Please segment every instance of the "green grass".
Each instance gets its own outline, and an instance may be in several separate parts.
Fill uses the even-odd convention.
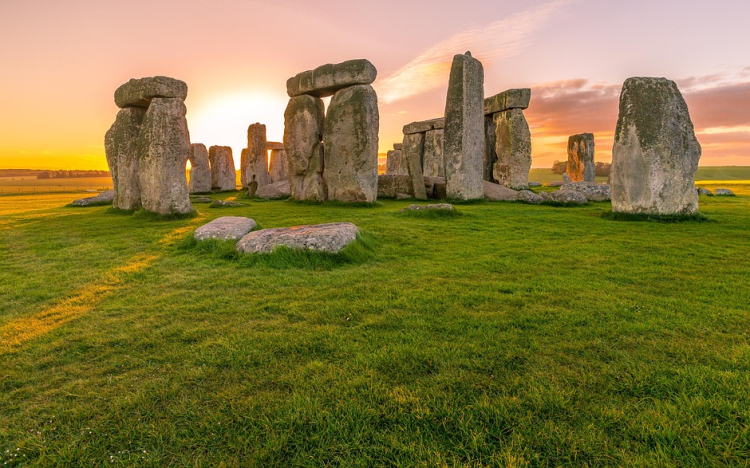
[[[105,207],[72,210],[65,207],[77,194],[0,197],[0,466],[747,466],[750,455],[750,186],[736,185],[735,198],[701,197],[701,211],[712,223],[618,222],[601,218],[611,204],[594,203],[575,209],[508,203],[458,205],[459,216],[451,219],[407,216],[398,212],[412,201],[387,201],[365,208],[272,201],[216,211],[199,205],[196,218],[164,222],[137,215],[114,215]],[[257,257],[235,255],[232,243],[192,243],[192,231],[217,216],[250,216],[265,228],[340,221],[353,222],[366,233],[341,256],[311,255],[288,251]]]

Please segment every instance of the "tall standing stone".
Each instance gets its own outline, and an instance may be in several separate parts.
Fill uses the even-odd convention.
[[[421,160],[424,149],[425,133],[404,134],[402,151],[408,170],[408,174],[410,178],[412,186],[412,191],[415,198],[420,199],[427,199]]]
[[[153,98],[144,117],[139,139],[141,200],[143,208],[149,211],[162,214],[189,213],[194,211],[189,198],[185,169],[190,153],[190,138],[186,118],[186,106],[181,98]]]
[[[369,85],[355,85],[336,92],[330,103],[325,121],[324,132],[326,175],[329,199],[348,202],[374,202],[377,197],[377,183],[379,115],[376,91]]]
[[[483,177],[484,143],[484,97],[483,92],[484,80],[483,65],[468,52],[464,55],[456,55],[453,60],[446,102],[445,115],[444,153],[445,162],[446,190],[448,198],[468,200],[484,198]]]
[[[698,212],[698,195],[694,185],[694,177],[702,151],[696,136],[687,105],[675,82],[662,78],[638,78],[626,79],[621,94],[610,175],[613,211],[627,213],[669,215],[689,215]]]
[[[191,164],[188,189],[190,193],[201,193],[210,192],[212,188],[212,175],[209,162],[208,151],[204,144],[190,144],[191,152],[189,160]]]
[[[212,176],[212,189],[220,191],[231,191],[236,190],[236,176],[231,147],[225,146],[211,146],[209,149],[209,159]]]
[[[257,122],[248,127],[248,147],[246,169],[245,167],[244,174],[250,195],[253,195],[257,189],[272,183],[268,168],[268,154],[267,149],[266,126]]]
[[[270,159],[269,172],[272,183],[275,183],[289,180],[288,169],[288,164],[286,152],[284,149],[271,149]]]
[[[531,166],[531,138],[528,124],[521,108],[515,108],[506,111],[494,114],[495,134],[495,151],[497,159],[493,167],[493,176],[498,183],[515,190],[528,189],[528,176]]]
[[[578,182],[582,181],[589,182],[596,182],[595,165],[594,159],[595,153],[595,146],[594,135],[590,133],[583,133],[570,136],[568,142],[567,152],[568,158],[566,172],[572,182]]]
[[[287,155],[288,169],[291,197],[298,200],[321,201],[326,201],[326,186],[323,177],[324,166],[322,138],[324,122],[324,104],[322,99],[307,95],[301,95],[290,99],[284,115],[285,120],[284,145]]]
[[[445,163],[443,151],[444,137],[444,129],[436,129],[425,132],[425,138],[423,160],[423,175],[426,177],[445,177]]]
[[[115,121],[105,136],[105,148],[106,156],[113,182],[114,192],[113,207],[124,210],[133,210],[141,207],[141,195],[139,175],[140,157],[139,153],[138,140],[146,110],[142,108],[130,107],[119,111]]]

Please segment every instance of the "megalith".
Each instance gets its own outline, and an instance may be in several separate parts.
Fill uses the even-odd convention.
[[[140,160],[138,140],[146,110],[145,108],[130,107],[119,110],[115,121],[105,136],[105,152],[113,183],[114,192],[113,207],[124,210],[134,210],[141,207],[141,195],[139,175]]]
[[[324,122],[324,102],[319,98],[308,95],[300,95],[290,99],[284,115],[285,120],[284,143],[287,159],[291,197],[298,200],[321,201],[326,201],[326,185],[323,177],[324,167],[322,138]]]
[[[424,149],[425,133],[412,133],[404,135],[402,150],[407,167],[408,173],[412,186],[412,193],[416,199],[427,199],[421,160]]]
[[[528,189],[528,176],[531,166],[531,140],[529,127],[521,109],[515,108],[506,111],[494,114],[496,160],[493,166],[493,178],[500,184],[515,190]]]
[[[289,180],[288,171],[287,155],[282,143],[270,142],[268,144],[268,149],[270,153],[269,172],[272,183],[276,183]]]
[[[568,141],[567,154],[568,156],[566,172],[572,182],[596,182],[595,165],[594,159],[595,153],[595,146],[594,135],[590,133],[583,133],[570,136]]]
[[[257,189],[272,183],[268,168],[268,154],[267,149],[266,126],[256,122],[248,127],[248,141],[246,166],[244,170],[244,177],[249,191],[249,195],[253,196]]]
[[[191,150],[189,160],[191,165],[188,188],[190,193],[201,193],[210,192],[212,188],[212,175],[209,161],[208,150],[204,144],[197,143],[190,146]]]
[[[236,176],[232,152],[232,148],[227,146],[211,146],[209,149],[209,161],[211,169],[212,179],[212,189],[220,191],[231,191],[236,190]]]
[[[445,163],[443,151],[444,133],[444,129],[434,129],[429,131],[425,132],[425,139],[423,157],[423,175],[426,177],[445,177]]]
[[[687,105],[676,84],[664,78],[652,78],[636,77],[625,81],[620,97],[619,114],[615,135],[610,177],[613,211],[626,213],[668,215],[689,215],[698,212],[698,196],[694,183],[694,177],[702,151],[696,136]]]
[[[468,53],[454,56],[450,76],[445,111],[444,153],[445,163],[446,191],[449,198],[465,200],[484,198],[483,177],[484,141],[484,74],[482,64]]]
[[[326,64],[311,70],[300,73],[287,81],[287,92],[290,97],[309,95],[321,98],[334,95],[338,91],[356,85],[368,85],[374,82],[377,76],[377,71],[372,63],[364,59],[355,59],[336,64]]]
[[[190,155],[190,138],[185,114],[187,110],[182,98],[153,98],[150,103],[143,119],[139,140],[140,163],[139,168],[141,192],[141,203],[144,209],[160,214],[191,213],[193,209],[189,197],[185,168]]]

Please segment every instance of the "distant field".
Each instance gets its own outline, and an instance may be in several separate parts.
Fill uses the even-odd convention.
[[[58,179],[40,179],[24,177],[0,178],[0,194],[5,193],[66,192],[70,192],[90,190],[94,190],[111,189],[113,185],[110,177],[73,178],[69,179],[64,178]]]

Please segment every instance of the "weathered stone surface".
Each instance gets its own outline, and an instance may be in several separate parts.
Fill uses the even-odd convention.
[[[557,182],[553,182],[545,184],[543,185],[550,187],[561,187],[567,182],[563,181],[555,181]],[[567,183],[570,183],[569,179]]]
[[[527,88],[521,89],[510,89],[496,95],[489,97],[484,100],[484,115],[490,115],[512,109],[520,109],[522,110],[528,108],[531,95],[531,90]]]
[[[378,176],[378,199],[385,198],[398,198],[399,194],[409,197],[413,197],[413,188],[410,176],[406,175],[392,174],[382,174]]]
[[[124,210],[134,210],[141,207],[141,194],[139,172],[140,163],[139,146],[138,142],[141,129],[146,110],[141,108],[126,108],[119,111],[115,121],[105,136],[105,151],[107,161],[113,182],[114,194],[113,207]]]
[[[528,188],[528,176],[531,165],[531,137],[529,127],[521,109],[513,109],[494,114],[495,134],[495,151],[497,159],[493,167],[493,177],[500,184],[517,190]]]
[[[566,172],[572,182],[595,182],[595,164],[594,160],[595,152],[595,144],[594,135],[590,133],[583,133],[570,136],[568,141],[567,152],[568,159]]]
[[[374,202],[377,196],[377,182],[379,115],[376,92],[370,85],[356,85],[338,91],[331,100],[325,120],[324,131],[326,179],[329,199],[347,202]]]
[[[287,81],[287,92],[290,97],[309,95],[321,98],[334,95],[338,90],[357,85],[368,85],[374,82],[377,76],[377,71],[373,64],[366,59],[348,60],[338,64],[326,64],[315,69],[300,73]]]
[[[529,190],[522,190],[518,191],[514,201],[517,201],[529,204],[537,205],[541,203],[544,199],[539,195]]]
[[[715,195],[718,196],[735,196],[735,195],[730,189],[722,188],[719,188],[715,189]]]
[[[249,161],[249,151],[246,147],[241,150],[241,160],[239,174],[240,172],[240,184],[243,189],[247,189],[247,181],[246,174],[247,168]]]
[[[542,198],[545,201],[557,204],[574,205],[586,204],[587,202],[586,196],[581,193],[572,190],[568,191],[558,190],[553,192],[540,192],[539,194]]]
[[[236,190],[236,176],[231,147],[225,146],[211,146],[209,149],[209,160],[212,176],[212,189],[220,191],[231,191]]]
[[[575,182],[563,184],[560,190],[563,191],[575,191],[584,195],[588,201],[607,201],[611,200],[611,190],[609,185],[601,184],[594,182],[584,182]]]
[[[431,120],[413,122],[404,126],[403,129],[403,135],[419,133],[424,133],[434,129],[444,129],[444,118],[429,119]]]
[[[394,143],[393,145],[393,149],[398,151],[402,150],[403,146],[402,143]]]
[[[401,212],[410,211],[437,210],[456,211],[452,204],[442,203],[444,204],[439,204],[419,205],[413,204],[401,210]]]
[[[448,197],[463,200],[478,199],[484,197],[483,180],[484,138],[484,98],[483,94],[484,78],[483,65],[468,52],[464,55],[456,55],[453,60],[446,102],[444,145],[445,171]]]
[[[291,196],[296,200],[326,201],[326,186],[323,178],[324,164],[322,138],[324,123],[324,104],[321,99],[310,96],[300,96],[291,98],[285,111],[284,145],[287,155]]]
[[[132,79],[118,88],[115,92],[114,97],[116,105],[121,108],[134,107],[138,107],[147,108],[151,102],[153,98],[178,98],[185,101],[188,91],[187,84],[183,81],[168,77],[160,76],[137,79]]]
[[[495,131],[496,127],[493,115],[489,115],[484,118],[485,126],[485,141],[484,148],[483,171],[483,180],[491,182],[496,182],[493,172],[494,165],[497,161]]]
[[[74,200],[72,203],[73,206],[81,207],[94,206],[98,206],[112,203],[114,199],[114,190],[107,190],[95,196],[81,199]]]
[[[269,173],[266,133],[266,126],[257,122],[248,127],[248,148],[246,166],[243,172],[248,189],[248,193],[252,196],[256,190],[273,182]]]
[[[341,251],[348,245],[356,240],[358,229],[353,223],[331,223],[312,226],[299,226],[288,228],[265,229],[249,233],[239,241],[236,247],[240,253],[270,253],[280,246],[284,246],[291,249],[297,249],[319,251],[334,253]]]
[[[702,187],[698,187],[700,188],[697,188],[697,193],[700,195],[713,196],[713,193],[708,189]]]
[[[541,187],[543,183],[534,181],[529,181],[528,184],[529,187]]]
[[[276,199],[289,198],[291,194],[290,189],[290,184],[289,180],[284,180],[282,181],[276,182],[262,187],[257,190],[254,195],[260,198],[269,199]]]
[[[424,149],[424,142],[425,138],[424,133],[417,133],[404,135],[403,146],[403,158],[406,163],[409,177],[411,178],[412,188],[412,193],[416,199],[428,199],[423,182],[424,180],[422,168],[422,157]]]
[[[391,150],[387,152],[386,169],[386,174],[399,175],[409,171],[401,167],[402,159],[402,150]]]
[[[486,181],[483,181],[484,194],[486,199],[492,201],[511,201],[515,200],[518,193],[517,191],[501,185]]]
[[[189,186],[188,184],[189,193],[201,193],[210,192],[212,188],[212,175],[209,160],[208,151],[205,145],[201,144],[191,144],[191,153],[189,159],[191,166],[189,177]]]
[[[289,180],[287,156],[285,150],[281,149],[282,150],[271,150],[270,158],[269,172],[272,183],[276,183]]]
[[[423,154],[423,175],[426,177],[445,177],[445,163],[443,151],[444,133],[444,129],[437,129],[425,132],[425,140]]]
[[[563,173],[562,176],[563,180],[563,184],[569,184],[573,182],[570,177],[567,173]]]
[[[256,227],[257,223],[253,219],[244,217],[227,216],[218,218],[198,228],[194,233],[194,238],[201,241],[209,239],[228,240],[238,240],[242,238]]]
[[[612,192],[612,209],[616,212],[668,215],[688,215],[698,212],[698,196],[694,183],[694,177],[701,154],[701,147],[697,139],[687,106],[676,84],[664,78],[631,78],[625,81],[620,98],[619,116],[616,129],[610,177]]]
[[[446,181],[445,177],[425,177],[425,188],[428,198],[435,199],[443,199],[447,198],[446,187]]]
[[[158,214],[191,213],[193,209],[189,197],[185,167],[190,155],[190,139],[186,117],[186,106],[181,98],[153,98],[145,114],[138,141],[140,158],[139,175],[141,190],[141,202],[144,209]]]
[[[283,143],[279,142],[267,142],[267,147],[265,148],[269,151],[285,150]]]

